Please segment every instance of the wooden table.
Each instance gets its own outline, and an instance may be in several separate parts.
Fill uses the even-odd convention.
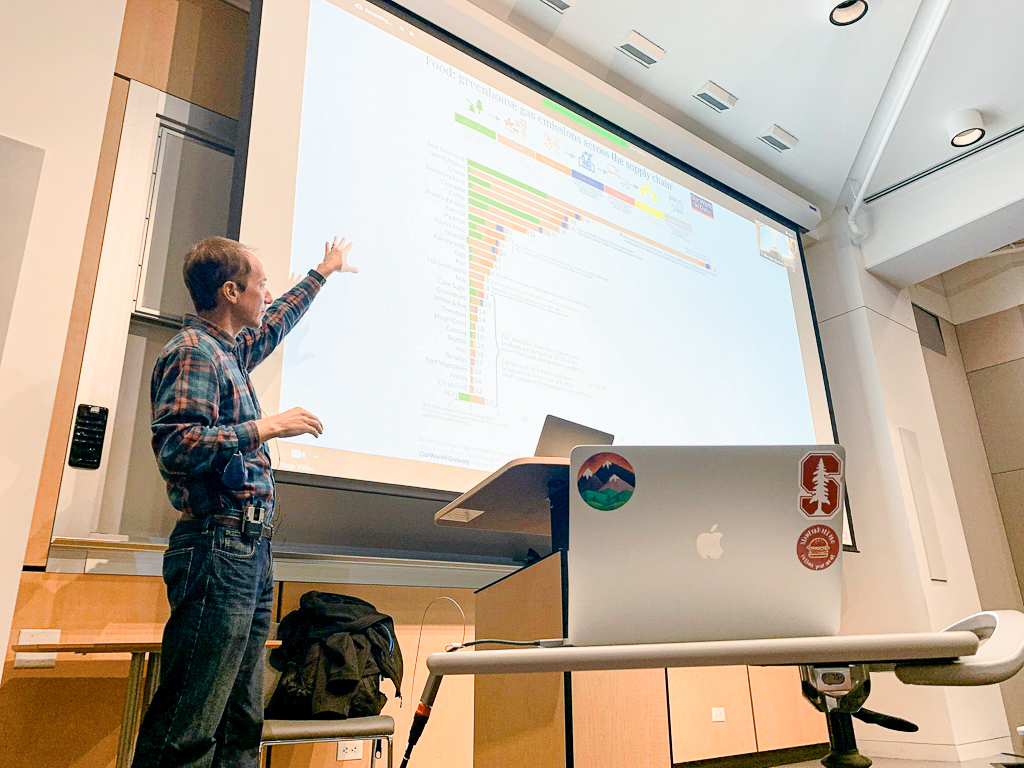
[[[98,640],[90,642],[67,642],[32,644],[16,644],[11,649],[16,653],[61,653],[86,654],[110,654],[129,653],[131,657],[115,768],[129,768],[132,760],[141,717],[151,700],[159,680],[161,651],[161,642],[157,640],[144,641]],[[273,648],[282,645],[280,640],[267,640],[267,648]]]

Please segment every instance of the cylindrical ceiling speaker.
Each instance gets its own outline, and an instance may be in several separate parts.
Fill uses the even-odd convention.
[[[954,112],[947,119],[945,124],[952,146],[957,147],[965,147],[978,142],[985,136],[984,124],[980,113],[972,108]]]

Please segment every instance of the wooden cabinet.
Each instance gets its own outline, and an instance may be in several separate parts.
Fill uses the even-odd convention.
[[[824,716],[811,707],[801,694],[799,673],[797,667],[759,667],[732,666],[726,667],[668,669],[669,706],[674,763],[793,748],[828,742],[828,735]],[[723,720],[715,720],[712,709],[722,709]]]
[[[802,699],[798,670],[794,667],[767,668],[734,666],[533,675],[476,676],[475,703],[474,768],[564,768],[597,768],[612,764],[626,768],[669,768],[674,764],[823,743],[828,740],[824,717]],[[564,636],[564,553],[557,553],[477,592],[478,638],[531,639]]]
[[[558,673],[521,675],[482,675],[474,678],[474,768],[509,768],[514,765],[541,766],[566,764],[565,675]],[[528,639],[563,636],[560,559],[557,555],[541,561],[485,588],[476,594],[477,638]]]
[[[642,670],[571,672],[572,716],[572,743],[575,768],[606,768],[611,765],[621,768],[653,768],[672,765],[669,745],[668,708],[664,670]]]
[[[14,669],[15,656],[10,646],[18,643],[21,629],[61,629],[61,642],[85,642],[103,638],[150,640],[158,638],[169,613],[163,581],[157,577],[144,577],[26,572],[22,573],[0,690],[0,765],[9,768],[41,768],[45,766],[65,766],[69,768],[108,768],[114,764],[126,691],[129,654],[80,655],[60,654],[54,668]]]

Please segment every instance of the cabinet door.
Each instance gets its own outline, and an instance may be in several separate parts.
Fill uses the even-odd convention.
[[[827,726],[824,715],[813,708],[802,696],[798,667],[748,667],[749,681],[758,748],[762,751],[773,750],[828,742]]]
[[[161,119],[158,130],[151,193],[146,215],[147,223],[140,282],[135,300],[135,310],[141,313],[179,322],[185,313],[194,311],[182,278],[184,259],[192,244],[208,236],[226,234],[234,160],[233,150]]]
[[[752,753],[758,750],[746,666],[724,666],[720,667],[693,667],[668,669],[668,682],[672,753],[672,762],[676,764],[684,762]]]
[[[633,670],[571,672],[572,689],[573,755],[575,768],[671,768],[667,711],[665,669],[639,669]]]

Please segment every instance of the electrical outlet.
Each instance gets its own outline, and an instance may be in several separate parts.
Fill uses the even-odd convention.
[[[337,761],[342,761],[361,760],[363,755],[363,741],[339,741],[337,744]]]
[[[725,722],[726,719],[725,714],[725,707],[711,707],[711,718],[712,722]]]
[[[57,653],[23,653],[15,654],[13,668],[55,668]],[[59,643],[61,631],[57,629],[25,629],[20,631],[18,643],[24,645],[51,643]]]

